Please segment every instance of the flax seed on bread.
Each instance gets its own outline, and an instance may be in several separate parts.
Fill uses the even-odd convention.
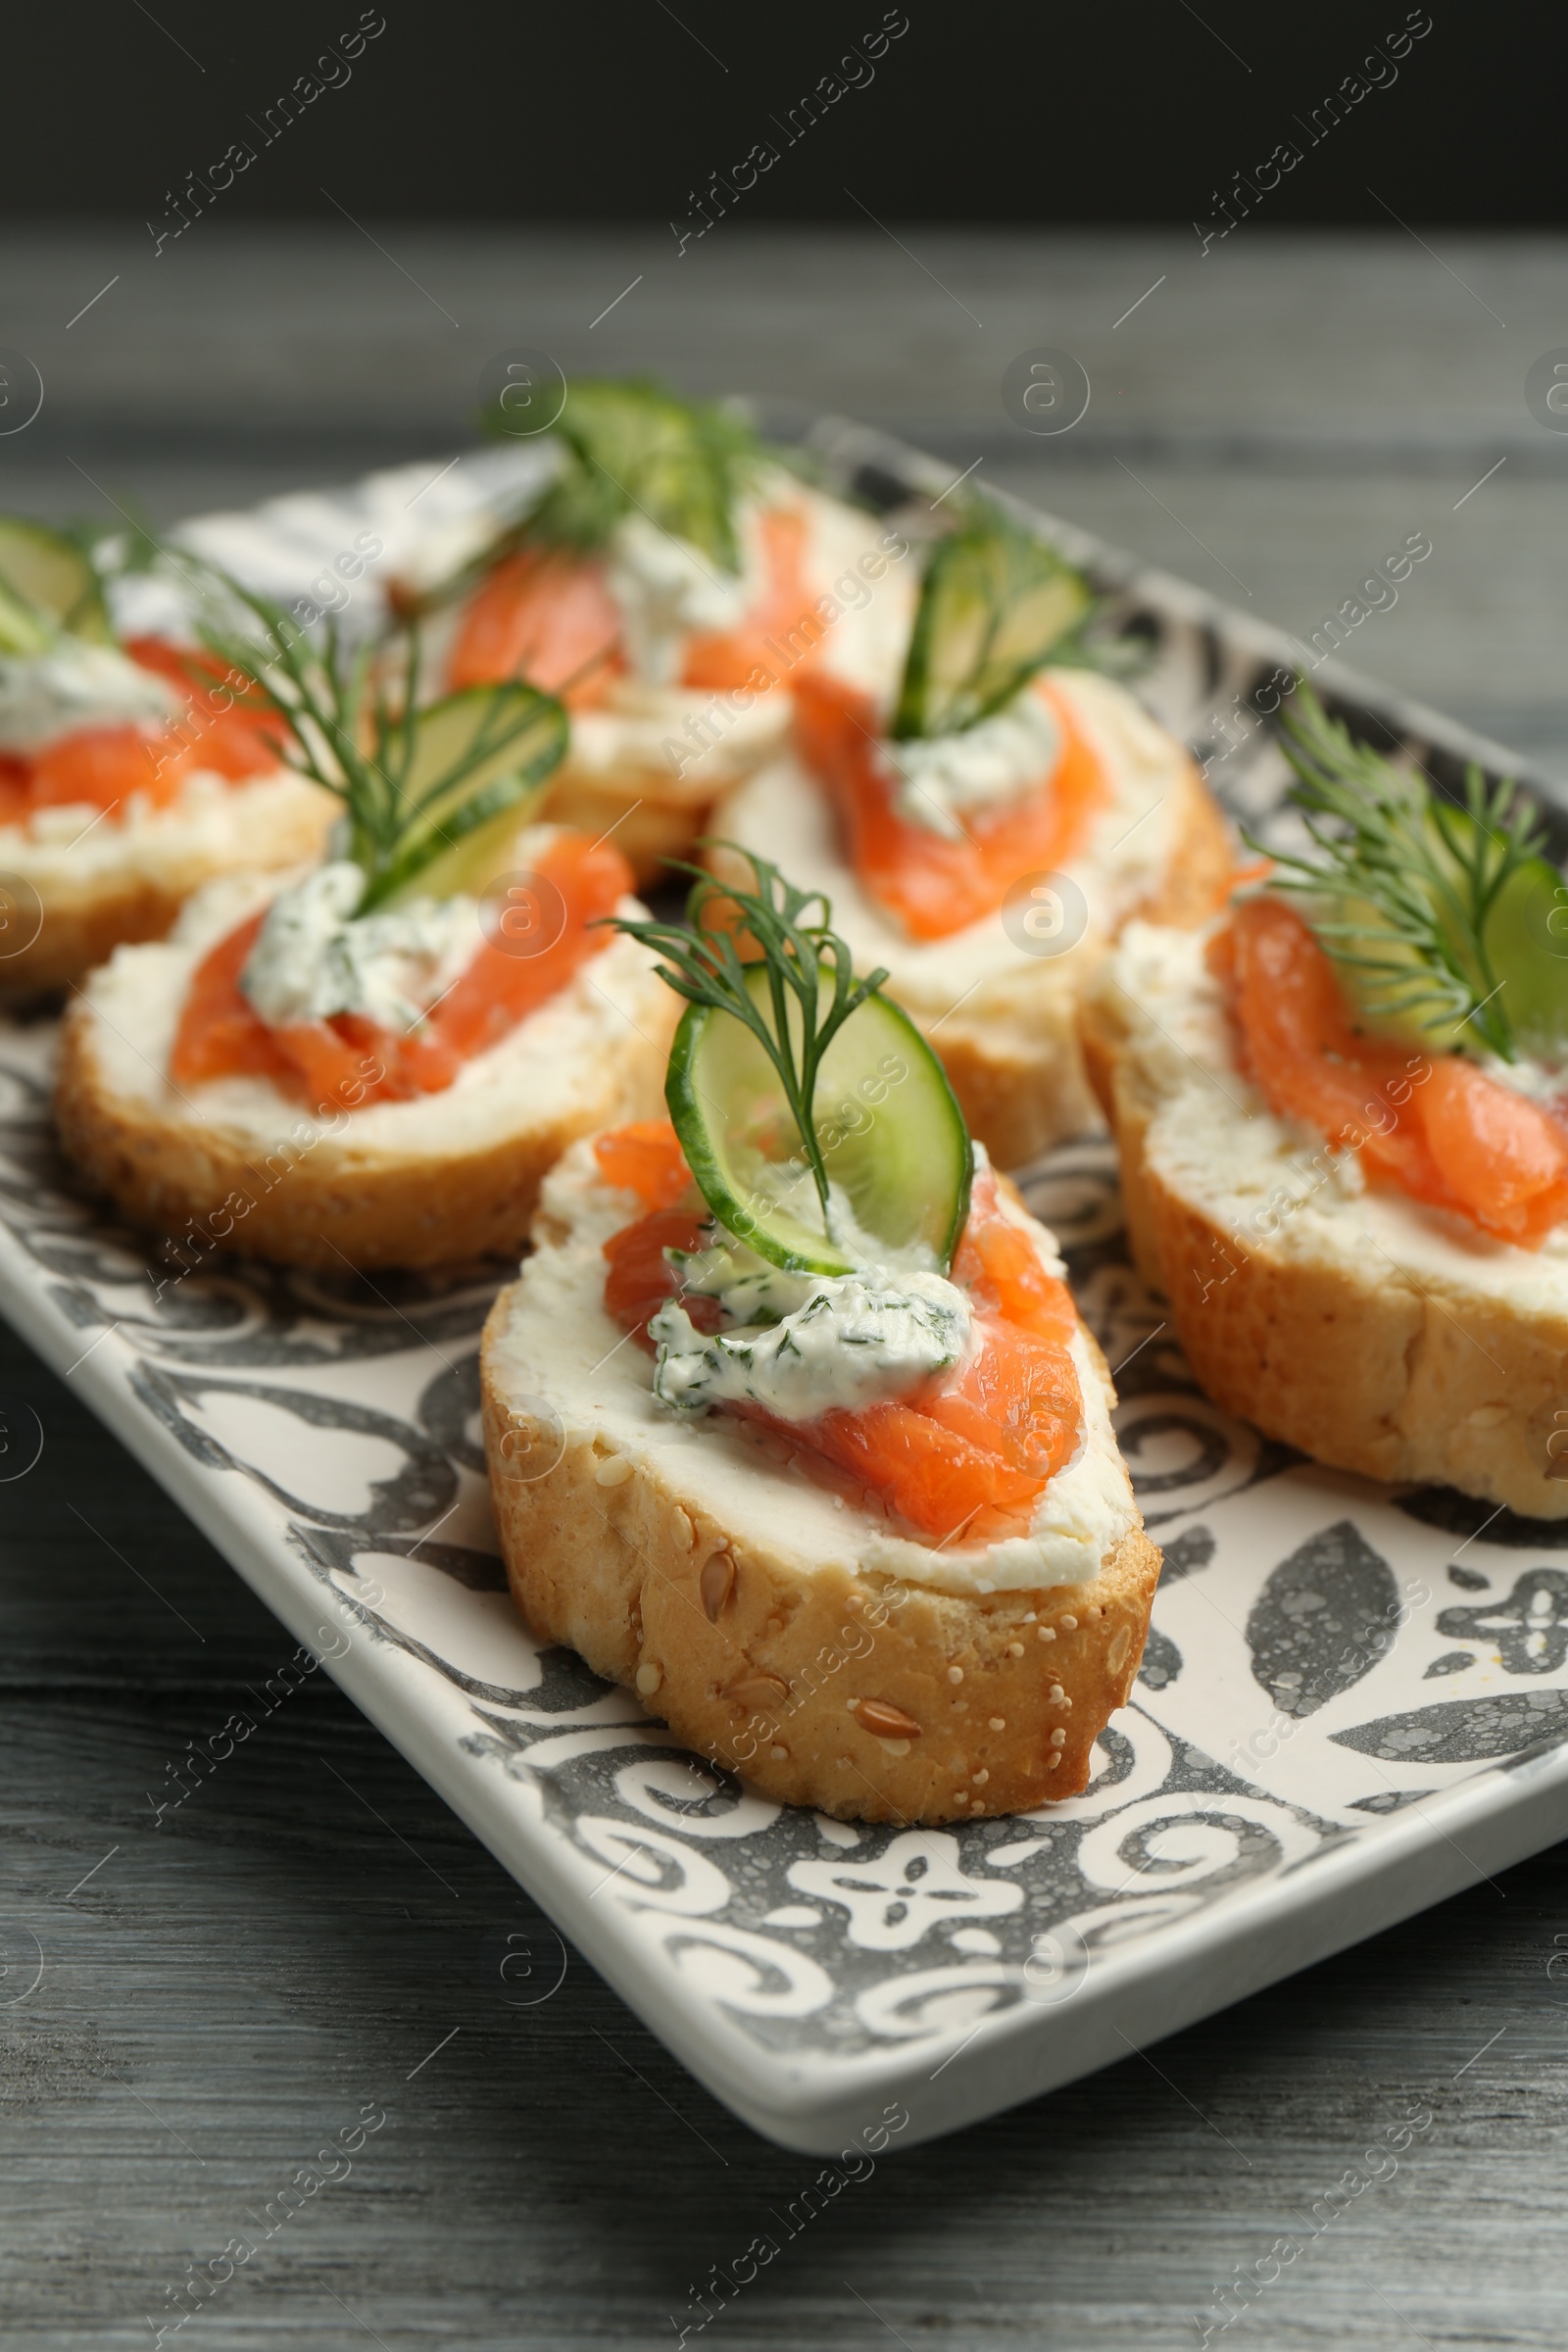
[[[630,1688],[689,1744],[780,1801],[812,1805],[843,1818],[935,1823],[1015,1810],[1083,1788],[1095,1737],[1129,1692],[1143,1650],[1160,1555],[1144,1533],[1108,1427],[1109,1377],[1087,1332],[1076,1346],[1087,1416],[1080,1461],[1106,1471],[1094,1493],[1119,1498],[1109,1515],[1060,1499],[1060,1527],[1102,1528],[1103,1540],[1042,1539],[1034,1575],[994,1551],[917,1542],[848,1482],[824,1485],[788,1446],[722,1415],[697,1428],[675,1422],[652,1397],[650,1361],[605,1312],[603,1240],[640,1212],[635,1198],[603,1185],[585,1143],[567,1154],[544,1186],[532,1253],[488,1319],[482,1358],[486,1448],[501,1543],[514,1598],[536,1631],[574,1646],[594,1670]]]

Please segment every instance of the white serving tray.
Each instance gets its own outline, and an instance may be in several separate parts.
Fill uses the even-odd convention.
[[[496,1280],[310,1278],[240,1263],[171,1285],[138,1242],[73,1193],[52,1142],[47,1103],[52,1024],[0,1021],[0,1309],[172,1494],[284,1623],[709,2089],[763,2133],[805,2151],[915,2144],[1095,2069],[1542,1848],[1568,1827],[1568,1524],[1528,1523],[1442,1491],[1398,1493],[1308,1465],[1202,1400],[1124,1257],[1111,1153],[1100,1140],[1069,1147],[1024,1177],[1027,1198],[1063,1240],[1081,1305],[1119,1374],[1121,1438],[1166,1564],[1135,1700],[1111,1721],[1088,1791],[1029,1815],[938,1831],[857,1827],[768,1803],[684,1751],[625,1694],[529,1635],[512,1607],[496,1553],[476,1429],[476,1340]],[[1043,517],[1153,643],[1146,699],[1196,745],[1231,805],[1267,829],[1284,784],[1283,763],[1261,727],[1229,752],[1215,716],[1299,648]],[[430,466],[191,527],[207,551],[284,593],[437,471]],[[1318,684],[1444,773],[1503,755],[1325,663]],[[830,425],[816,436],[830,462],[871,496],[937,495],[949,471],[858,428]]]

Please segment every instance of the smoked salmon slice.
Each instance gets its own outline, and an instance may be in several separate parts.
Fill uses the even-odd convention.
[[[894,914],[912,938],[925,942],[945,938],[998,911],[1009,886],[1026,873],[1056,871],[1082,851],[1111,792],[1108,777],[1065,701],[1050,681],[1039,684],[1062,731],[1056,768],[1013,801],[967,816],[956,840],[903,815],[896,804],[896,781],[885,774],[877,756],[879,722],[873,698],[824,670],[802,678],[795,694],[795,729],[801,757],[825,787],[839,815],[850,862],[870,896]]]
[[[516,956],[487,937],[458,980],[412,1033],[399,1035],[356,1014],[273,1029],[264,1022],[238,985],[266,909],[216,944],[194,972],[172,1053],[171,1077],[179,1086],[244,1072],[269,1077],[280,1091],[327,1109],[441,1092],[452,1085],[466,1060],[489,1049],[561,989],[582,963],[608,947],[612,934],[599,926],[632,886],[631,870],[615,848],[560,828],[534,857],[533,872],[560,901],[561,929],[540,953]]]
[[[1457,1054],[1416,1052],[1357,1029],[1331,960],[1300,912],[1280,897],[1266,893],[1238,905],[1229,927],[1210,945],[1210,962],[1229,982],[1246,1063],[1275,1113],[1299,1119],[1339,1149],[1356,1150],[1372,1181],[1396,1186],[1417,1200],[1461,1214],[1494,1237],[1535,1249],[1568,1213],[1568,1131],[1550,1112]]]
[[[564,698],[570,708],[585,709],[603,702],[625,665],[619,651],[622,617],[606,580],[603,562],[564,549],[525,548],[500,562],[478,587],[463,613],[447,667],[450,691],[521,678],[550,694],[577,679]]]
[[[110,810],[138,796],[152,808],[167,807],[179,796],[188,777],[200,769],[236,782],[280,766],[281,725],[257,695],[239,696],[225,683],[221,667],[205,655],[152,637],[128,640],[123,650],[140,666],[165,677],[187,698],[184,711],[165,726],[126,724],[74,728],[31,754],[0,757],[0,822],[23,822],[34,808],[83,805]]]
[[[835,1407],[808,1423],[789,1423],[753,1401],[723,1406],[851,1474],[922,1534],[945,1542],[967,1530],[975,1542],[1023,1532],[1038,1495],[1076,1451],[1082,1423],[1082,1388],[1068,1348],[1078,1320],[1065,1286],[1046,1272],[1027,1237],[1003,1214],[995,1175],[985,1170],[975,1180],[969,1220],[953,1267],[953,1280],[968,1290],[977,1312],[976,1344],[966,1360],[911,1396],[851,1411]],[[679,1286],[665,1250],[689,1251],[701,1244],[702,1212],[690,1206],[657,1205],[607,1242],[606,1310],[651,1351],[647,1321]],[[670,1191],[685,1167],[672,1124],[649,1121],[599,1138],[594,1150],[608,1181],[623,1184],[645,1200]],[[681,1301],[698,1329],[716,1330],[721,1316],[716,1299],[686,1295]]]
[[[605,560],[568,549],[531,547],[502,560],[474,593],[462,615],[447,671],[451,690],[519,677],[553,694],[585,672],[564,695],[569,708],[586,709],[602,704],[627,666],[620,649],[622,615],[609,584]],[[693,689],[770,691],[787,662],[808,662],[826,626],[816,614],[805,574],[807,519],[797,509],[765,509],[759,518],[766,583],[755,606],[729,630],[693,632],[685,644],[678,684]],[[807,637],[808,652],[780,653],[779,639]]]

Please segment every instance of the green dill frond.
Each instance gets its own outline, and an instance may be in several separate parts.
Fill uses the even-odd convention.
[[[753,868],[755,891],[719,879],[684,861],[670,860],[671,867],[694,877],[686,907],[687,927],[667,921],[610,918],[614,925],[665,959],[657,966],[662,979],[688,1002],[730,1013],[754,1034],[778,1075],[826,1219],[829,1199],[828,1176],[813,1117],[814,1093],[823,1056],[843,1024],[889,977],[885,966],[857,981],[852,949],[831,927],[831,905],[823,893],[796,889],[772,863],[734,843],[715,842],[699,845],[735,851]],[[768,1005],[765,1013],[745,981],[757,958],[743,959],[736,940],[755,942],[766,970]],[[733,906],[739,922],[710,928],[708,911],[727,913]],[[823,972],[831,982],[824,998]]]
[[[735,526],[736,501],[755,478],[767,453],[752,426],[732,408],[722,403],[686,400],[654,379],[589,380],[571,383],[554,432],[563,448],[560,467],[539,498],[506,535],[509,546],[543,542],[591,552],[604,546],[621,519],[639,513],[658,527],[694,545],[724,571],[739,572],[741,561]],[[493,432],[504,429],[498,411],[490,410],[482,420]]]
[[[1545,831],[1511,780],[1489,786],[1477,765],[1468,767],[1462,807],[1441,796],[1421,775],[1402,771],[1330,716],[1303,679],[1281,741],[1298,780],[1288,797],[1301,812],[1313,846],[1311,854],[1285,854],[1245,837],[1275,861],[1274,885],[1317,902],[1308,919],[1330,953],[1352,975],[1357,994],[1372,1016],[1412,1020],[1427,1030],[1470,1027],[1475,1045],[1510,1061],[1517,1054],[1515,1026],[1488,926],[1505,889],[1544,851]]]
[[[250,630],[210,621],[199,632],[208,652],[245,682],[282,723],[284,762],[345,804],[347,855],[368,876],[359,912],[368,913],[410,886],[433,860],[497,816],[534,797],[564,754],[569,724],[562,702],[519,680],[460,691],[420,708],[420,647],[416,629],[402,639],[401,660],[370,638],[350,649],[331,617],[318,642],[271,601],[214,571],[211,582],[228,606],[250,616]]]

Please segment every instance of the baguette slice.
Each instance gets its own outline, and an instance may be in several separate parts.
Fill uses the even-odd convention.
[[[273,774],[236,783],[212,773],[193,773],[177,801],[160,809],[132,807],[124,816],[100,815],[90,807],[58,807],[36,811],[26,823],[0,827],[0,882],[16,906],[16,952],[0,956],[0,997],[12,998],[76,984],[122,945],[164,938],[187,899],[216,877],[234,870],[274,871],[317,857],[337,811],[337,802],[307,780],[281,768]]]
[[[1112,778],[1113,795],[1084,855],[1066,869],[1083,894],[1087,928],[1065,952],[1032,954],[1015,942],[1000,913],[936,942],[913,942],[866,893],[840,848],[836,819],[824,792],[792,755],[742,783],[713,815],[712,833],[777,861],[800,886],[827,892],[836,926],[855,948],[857,968],[888,967],[887,993],[906,1007],[939,1053],[971,1130],[1001,1167],[1019,1167],[1056,1143],[1101,1125],[1077,1038],[1078,996],[1122,924],[1136,910],[1176,925],[1199,921],[1208,914],[1234,859],[1228,826],[1183,747],[1147,715],[1126,689],[1088,671],[1062,670],[1050,673]],[[721,851],[711,860],[722,874],[727,863]]]
[[[190,906],[168,942],[120,949],[70,1004],[62,1029],[56,1105],[65,1150],[127,1218],[185,1252],[223,1248],[309,1268],[427,1266],[518,1250],[527,1232],[543,1176],[572,1139],[608,1122],[647,1115],[660,1106],[665,1055],[678,1003],[654,975],[653,959],[636,942],[619,936],[495,1047],[466,1063],[450,1090],[407,1101],[313,1110],[257,1077],[234,1076],[182,1093],[167,1079],[171,1049],[192,973],[205,953],[270,894],[267,882],[238,877],[214,885]]]
[[[1390,1189],[1366,1190],[1355,1155],[1330,1155],[1321,1137],[1277,1117],[1238,1066],[1222,990],[1203,960],[1207,935],[1135,923],[1096,977],[1082,1007],[1085,1060],[1116,1137],[1130,1238],[1143,1276],[1170,1299],[1170,1320],[1197,1379],[1215,1402],[1325,1463],[1387,1481],[1441,1482],[1534,1518],[1568,1518],[1568,1467],[1559,1436],[1568,1360],[1568,1224],[1535,1251],[1491,1239],[1466,1222]]]
[[[602,1243],[642,1211],[634,1196],[604,1185],[587,1142],[575,1145],[544,1186],[532,1253],[488,1319],[481,1361],[486,1448],[502,1548],[516,1604],[539,1632],[575,1648],[595,1671],[631,1689],[692,1748],[735,1770],[769,1797],[852,1819],[936,1823],[1021,1810],[1085,1787],[1094,1740],[1128,1694],[1141,1659],[1161,1556],[1145,1534],[1107,1418],[1112,1395],[1101,1352],[1084,1330],[1074,1347],[1086,1403],[1080,1452],[1042,1496],[1031,1539],[970,1550],[911,1540],[845,1480],[835,1493],[778,1439],[760,1438],[730,1416],[680,1425],[653,1399],[649,1357],[608,1316]],[[1055,1272],[1054,1244],[1012,1198],[1011,1207]]]

